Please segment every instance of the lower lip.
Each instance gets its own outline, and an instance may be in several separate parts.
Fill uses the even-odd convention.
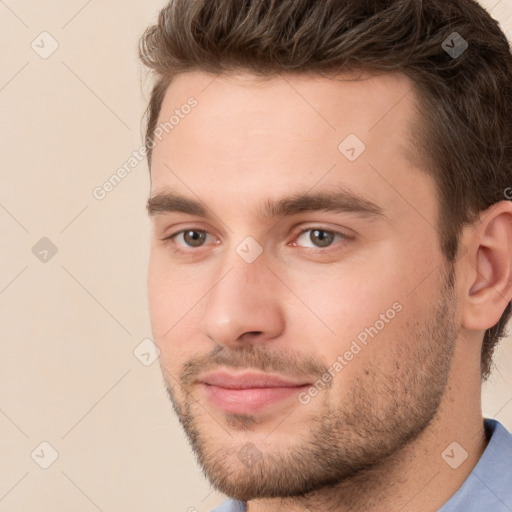
[[[243,389],[229,389],[202,383],[202,387],[209,401],[219,408],[229,413],[244,414],[248,414],[257,412],[275,403],[296,395],[305,389],[310,385],[290,387],[259,388]]]

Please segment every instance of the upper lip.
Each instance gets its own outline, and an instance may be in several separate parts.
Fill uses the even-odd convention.
[[[230,374],[226,372],[212,372],[202,376],[199,381],[206,384],[229,389],[271,388],[280,387],[296,387],[309,385],[309,382],[301,381],[296,381],[273,375],[259,373],[249,372],[238,374]]]

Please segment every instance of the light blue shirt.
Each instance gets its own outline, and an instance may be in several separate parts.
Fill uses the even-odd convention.
[[[487,435],[490,439],[484,452],[475,467],[459,489],[437,512],[512,512],[512,436],[501,423],[493,419],[484,419],[484,425]],[[228,500],[210,512],[246,512],[245,502]]]

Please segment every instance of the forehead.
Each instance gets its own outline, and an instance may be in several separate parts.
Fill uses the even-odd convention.
[[[417,101],[413,83],[401,73],[367,74],[356,72],[327,77],[315,75],[283,75],[261,80],[249,74],[212,75],[198,71],[178,75],[167,89],[157,124],[164,127],[153,151],[152,172],[152,195],[169,188],[205,199],[245,196],[246,201],[236,205],[243,209],[249,199],[276,197],[317,186],[325,189],[334,184],[365,192],[377,202],[388,203],[419,186],[434,195],[432,184],[424,184],[428,178],[415,167],[418,162],[410,137]],[[182,108],[192,99],[196,102],[194,108]],[[174,114],[174,122],[168,122]]]
[[[209,135],[222,137],[231,123],[233,133],[242,126],[251,127],[254,134],[258,134],[258,129],[280,133],[283,137],[288,133],[309,135],[338,132],[338,136],[350,130],[356,132],[371,143],[372,136],[378,138],[381,133],[392,126],[399,129],[399,136],[392,138],[397,141],[407,136],[406,124],[412,120],[416,103],[414,83],[407,77],[399,72],[376,74],[362,71],[333,75],[326,77],[313,74],[283,74],[262,79],[247,73],[237,73],[214,75],[196,71],[177,75],[167,89],[159,115],[158,123],[163,124],[193,96],[199,103],[186,125],[196,122],[208,129],[223,121],[222,132],[214,132]],[[179,126],[174,126],[172,130],[177,134]],[[388,137],[394,135],[388,132]]]

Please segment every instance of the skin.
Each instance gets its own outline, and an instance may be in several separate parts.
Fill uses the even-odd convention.
[[[480,400],[480,351],[484,330],[496,324],[512,294],[512,204],[504,200],[483,213],[474,225],[465,227],[460,240],[464,249],[452,268],[443,258],[435,228],[438,208],[434,183],[422,169],[406,136],[415,111],[415,90],[403,74],[366,75],[358,81],[348,74],[333,78],[306,75],[278,76],[264,82],[244,73],[212,76],[200,71],[178,75],[169,87],[159,116],[162,123],[192,95],[199,105],[155,145],[151,173],[151,197],[170,191],[202,203],[210,217],[174,212],[153,212],[148,291],[153,336],[160,350],[160,363],[170,399],[205,474],[222,493],[248,502],[249,512],[290,511],[436,511],[453,495],[470,473],[486,446]],[[228,414],[209,401],[197,379],[205,371],[224,369],[233,373],[248,369],[314,382],[341,356],[364,329],[374,325],[396,303],[402,308],[358,351],[306,405],[294,397],[275,403],[254,414]],[[311,211],[268,219],[258,214],[265,202],[295,193],[328,191],[342,186],[370,200],[385,212],[385,218],[348,212]],[[337,148],[348,134],[356,134],[367,148],[354,162],[348,160]],[[263,250],[253,263],[245,262],[235,248],[250,235]],[[201,246],[194,246],[194,236],[163,239],[181,231],[207,232]],[[325,247],[313,229],[344,233]],[[456,441],[454,456],[461,463],[454,470],[441,454]]]

